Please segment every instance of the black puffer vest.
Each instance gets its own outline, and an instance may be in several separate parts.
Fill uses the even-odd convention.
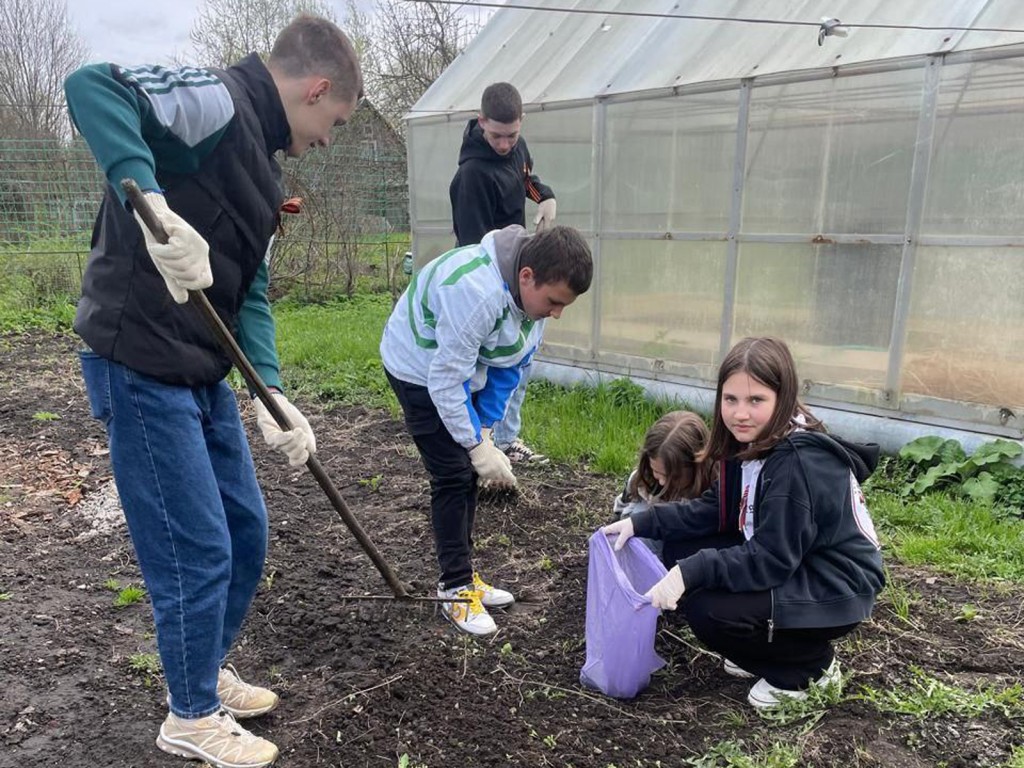
[[[156,171],[170,208],[191,224],[209,243],[213,285],[204,291],[222,320],[234,332],[236,318],[275,230],[282,198],[279,167],[272,154],[288,137],[287,123],[278,93],[268,71],[253,55],[233,68],[213,71],[224,83],[234,103],[235,114],[220,141],[194,174],[182,175]],[[93,231],[91,251],[74,326],[77,333],[98,354],[170,385],[195,386],[214,383],[226,377],[231,365],[194,306],[175,304],[149,255],[134,215],[122,205],[112,188],[108,187]]]

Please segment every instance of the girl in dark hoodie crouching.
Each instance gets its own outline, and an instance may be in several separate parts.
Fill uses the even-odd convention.
[[[791,352],[782,340],[763,337],[742,339],[729,353],[720,366],[711,436],[703,460],[720,462],[719,480],[699,498],[688,502],[655,504],[648,510],[605,527],[604,533],[616,536],[616,550],[634,535],[663,541],[668,574],[647,593],[656,608],[680,609],[698,639],[725,658],[725,671],[737,677],[758,678],[747,698],[757,708],[776,706],[783,697],[806,699],[808,687],[842,683],[831,643],[868,618],[884,581],[879,544],[860,486],[877,465],[878,446],[854,445],[828,435],[823,425],[798,400],[799,381]]]

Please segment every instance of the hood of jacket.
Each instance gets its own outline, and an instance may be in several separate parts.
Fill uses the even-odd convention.
[[[518,276],[520,269],[521,250],[528,240],[532,237],[523,226],[516,225],[510,225],[492,234],[493,245],[499,271],[514,299],[517,307],[523,309],[521,301]]]
[[[468,121],[463,133],[463,138],[458,163],[462,164],[469,160],[474,159],[500,163],[514,162],[516,154],[515,148],[505,155],[499,154],[488,144],[478,123],[478,118],[473,118]]]
[[[863,483],[873,472],[877,466],[880,454],[879,446],[873,443],[863,444],[850,442],[836,436],[821,432],[799,431],[792,434],[776,446],[774,450],[780,452],[797,451],[810,477],[815,477],[815,465],[817,461],[825,460],[830,456],[835,456],[848,466],[859,483]]]

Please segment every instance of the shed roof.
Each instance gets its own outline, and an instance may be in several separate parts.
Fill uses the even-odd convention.
[[[1017,0],[711,0],[692,0],[684,4],[677,0],[517,0],[543,9],[499,9],[481,32],[413,107],[408,117],[476,110],[483,86],[503,79],[517,86],[525,104],[540,105],[642,91],[897,59],[935,53],[1024,44],[1024,4]],[[827,37],[819,47],[817,26],[825,18],[835,18],[851,26],[848,37]],[[738,21],[670,18],[672,14],[752,19],[785,23],[750,23]],[[858,24],[889,25],[905,28],[868,28]],[[1015,31],[976,31],[980,28],[1021,29]],[[582,13],[551,9],[601,11]],[[620,14],[664,14],[659,17]]]

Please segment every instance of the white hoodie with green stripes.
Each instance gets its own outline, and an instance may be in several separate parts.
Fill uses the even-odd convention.
[[[544,322],[531,320],[516,303],[519,251],[529,236],[521,226],[515,225],[486,234],[480,244],[454,249],[431,261],[417,273],[397,303],[384,330],[380,350],[384,366],[396,379],[426,387],[446,428],[456,441],[468,449],[481,442],[480,429],[502,419],[510,398],[520,381],[522,368],[529,363],[541,340]]]

